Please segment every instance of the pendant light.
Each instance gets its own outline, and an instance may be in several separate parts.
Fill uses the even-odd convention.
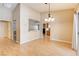
[[[55,20],[55,18],[51,17],[50,10],[50,3],[49,4],[48,3],[49,7],[48,11],[49,9],[48,13],[49,12],[48,14],[48,18],[45,19],[45,21],[50,22]],[[45,4],[47,4],[46,2]]]

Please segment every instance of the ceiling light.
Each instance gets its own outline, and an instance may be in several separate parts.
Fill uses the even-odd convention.
[[[48,19],[45,19],[45,21],[48,21]]]
[[[49,10],[48,17],[49,18],[45,19],[45,21],[50,22],[55,20],[55,18],[50,16],[52,16],[50,13],[50,2],[49,4]],[[47,4],[46,2],[45,4]]]

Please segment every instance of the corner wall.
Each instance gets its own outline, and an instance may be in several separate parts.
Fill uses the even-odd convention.
[[[51,40],[60,41],[70,43],[72,43],[72,39],[73,29],[73,20],[74,10],[72,9],[68,9],[70,10],[64,10],[56,11],[53,13],[51,13],[55,19],[55,21],[53,22],[51,22],[51,37],[50,35]],[[43,16],[42,20],[45,20],[43,19],[47,18],[47,14],[46,16],[47,13],[44,13],[43,15],[42,13],[42,18]],[[44,22],[45,21],[43,21],[43,22]]]
[[[16,8],[13,10],[12,14],[13,14],[11,26],[13,27],[13,19],[14,20],[16,20],[16,42],[20,43],[20,4],[17,4]],[[12,35],[13,33],[13,28],[12,29]],[[13,38],[13,35],[12,36]]]
[[[28,7],[24,4],[20,4],[20,44],[31,41],[37,39],[41,38],[40,31],[41,30],[37,31],[29,31],[29,19],[32,19],[40,21],[40,13],[35,11]]]
[[[54,24],[52,22],[51,35],[52,33],[51,38],[53,40],[55,40],[64,42],[71,43],[72,45],[72,41],[73,29],[73,20],[74,14],[74,10],[64,10],[62,11],[56,12],[54,16],[56,18]],[[53,31],[52,32],[52,30],[53,30]]]

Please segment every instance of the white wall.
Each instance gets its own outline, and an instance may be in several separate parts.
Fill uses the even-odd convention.
[[[0,7],[0,19],[3,20],[11,20],[12,14],[10,10],[3,7]]]
[[[78,20],[77,29],[77,50],[78,48],[77,53],[78,57],[79,55],[79,11],[78,13],[78,17],[77,22]]]
[[[29,27],[28,29],[29,25],[29,18],[32,19],[40,21],[40,13],[37,12],[28,7],[24,4],[20,4],[20,42],[21,44],[26,42],[30,41],[41,38],[40,35],[40,31],[29,31]]]
[[[74,17],[73,26],[73,35],[72,39],[73,37],[72,44],[73,42],[72,47],[73,49],[77,50],[77,46],[78,42],[77,38],[78,36],[77,37],[78,30],[77,32],[78,28],[77,30],[78,20],[78,13],[74,13]]]
[[[77,38],[76,36],[77,42],[77,54],[79,57],[79,32],[78,34],[79,30],[79,5],[76,11],[78,14],[77,13],[78,18],[76,19],[78,23],[77,23],[76,27],[77,25],[77,32],[76,30],[77,34]]]

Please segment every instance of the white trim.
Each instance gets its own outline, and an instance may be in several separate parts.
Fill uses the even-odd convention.
[[[43,38],[40,38],[31,40],[23,41],[21,42],[20,40],[20,44],[22,44],[30,42],[36,40],[41,39]]]
[[[72,44],[72,42],[61,40],[54,39],[53,41],[64,42],[65,43]]]
[[[21,44],[28,43],[26,41],[22,41],[22,42],[19,43]],[[29,41],[28,40],[28,42],[29,42]]]
[[[0,21],[13,21],[10,19],[0,19]]]

